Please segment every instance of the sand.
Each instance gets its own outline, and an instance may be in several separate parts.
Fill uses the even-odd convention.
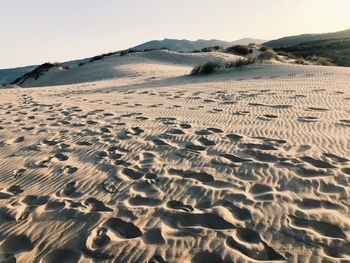
[[[38,79],[37,86],[49,86],[0,91],[0,258],[5,262],[108,262],[251,262],[259,261],[316,262],[334,262],[350,258],[350,186],[350,69],[337,67],[282,65],[254,65],[202,77],[186,76],[191,68],[191,63],[180,64],[175,58],[166,60],[169,53],[164,52],[164,59],[137,59],[137,54],[128,55],[131,62],[113,66],[112,61],[95,62],[97,67],[109,62],[109,67],[114,69],[112,76],[83,83],[79,79],[88,79],[89,74],[60,78],[53,71],[51,80],[46,75]],[[124,76],[116,77],[115,72],[123,72]],[[53,87],[64,82],[73,84]],[[93,72],[92,65],[85,65]]]

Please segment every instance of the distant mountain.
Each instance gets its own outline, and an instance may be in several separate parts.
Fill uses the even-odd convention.
[[[164,48],[168,49],[172,51],[185,52],[189,52],[195,50],[200,50],[206,47],[216,46],[220,46],[226,48],[235,45],[246,45],[250,43],[260,44],[264,42],[264,40],[252,38],[244,38],[239,40],[231,42],[213,39],[211,40],[202,40],[192,41],[184,39],[180,40],[176,39],[152,40],[153,41],[146,42],[137,46],[133,47],[133,49],[141,50],[150,49],[160,49]]]
[[[230,44],[231,46],[236,45],[247,45],[251,43],[257,44],[261,44],[267,41],[265,40],[254,38],[243,38],[232,42],[230,42]]]
[[[345,30],[331,33],[317,34],[305,34],[294,36],[285,37],[278,39],[266,42],[263,44],[265,45],[272,48],[276,48],[294,46],[302,43],[314,41],[331,39],[344,38],[350,37],[350,29]]]

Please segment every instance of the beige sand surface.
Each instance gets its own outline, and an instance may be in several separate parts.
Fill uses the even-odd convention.
[[[27,86],[57,85],[67,83],[79,83],[63,86],[0,90],[0,258],[5,262],[64,262],[251,262],[257,261],[330,262],[350,259],[350,69],[333,67],[284,65],[255,65],[203,77],[185,76],[193,65],[208,59],[198,56],[196,61],[181,63],[186,55],[163,52],[156,56],[131,54],[124,59],[135,62],[115,64],[112,58],[76,69],[79,74],[50,72]],[[112,71],[107,74],[95,68],[104,64]],[[118,79],[115,72],[122,72]]]

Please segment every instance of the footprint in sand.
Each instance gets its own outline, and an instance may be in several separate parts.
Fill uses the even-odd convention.
[[[90,245],[92,249],[97,249],[105,247],[111,240],[109,236],[107,234],[108,229],[104,227],[101,227],[94,231],[93,230],[92,243],[91,245]]]
[[[23,192],[22,188],[18,185],[14,185],[10,186],[8,189],[7,187],[7,192],[11,193],[15,195],[17,195]]]
[[[21,168],[15,171],[14,172],[14,176],[15,178],[20,177],[26,172],[26,169],[25,168]]]
[[[235,111],[231,113],[233,114],[231,115],[243,116],[247,115],[251,112],[247,111]]]
[[[73,166],[68,165],[64,167],[63,168],[63,172],[67,174],[72,174],[78,171],[78,168]]]
[[[78,262],[81,257],[81,253],[75,250],[67,248],[62,248],[54,250],[53,250],[43,257],[42,262],[43,263],[50,263],[69,262]]]
[[[198,139],[198,143],[199,142],[205,146],[213,146],[217,144],[215,142],[204,137],[202,137]]]
[[[21,136],[19,137],[14,140],[13,139],[13,143],[20,143],[24,141],[25,137],[23,136]]]
[[[346,119],[341,119],[343,120],[339,120],[338,124],[341,126],[348,127],[350,127],[350,120]]]
[[[166,205],[167,205],[168,208],[177,210],[181,210],[187,212],[193,212],[194,210],[194,209],[191,205],[187,205],[179,201],[173,200],[169,201],[168,201]]]
[[[309,107],[305,110],[309,111],[324,112],[328,111],[330,110],[326,108],[316,107]]]
[[[30,251],[34,248],[32,241],[25,235],[15,235],[5,238],[1,243],[0,248],[3,253],[14,254],[18,254],[22,252],[29,251]],[[13,261],[8,261],[10,262],[12,262]],[[8,262],[7,261],[3,261],[6,262]]]
[[[253,260],[266,261],[285,261],[285,257],[277,252],[264,241],[263,241],[258,233],[253,230],[245,228],[238,228],[236,231],[235,236],[228,237],[226,241],[227,246],[239,252],[244,255]]]
[[[163,238],[161,229],[159,228],[153,228],[144,232],[143,237],[143,242],[144,240],[145,244],[154,245],[163,245],[166,243],[164,238]]]
[[[224,263],[224,262],[220,255],[216,253],[207,251],[203,252],[200,252],[198,253],[192,258],[191,262],[194,263]]]
[[[277,119],[278,117],[277,115],[267,114],[261,116],[259,116],[258,119],[266,121],[270,121],[274,119]]]
[[[65,155],[61,153],[57,153],[53,156],[56,160],[61,161],[67,161],[69,159],[68,156]]]
[[[189,124],[187,123],[183,123],[178,125],[180,126],[180,127],[184,129],[189,129],[193,127]]]
[[[121,238],[126,239],[131,239],[141,237],[143,234],[139,228],[132,223],[131,222],[127,222],[119,218],[109,218],[104,225],[114,233]]]
[[[316,122],[318,119],[317,117],[309,116],[301,116],[299,117],[298,117],[297,121],[301,122],[312,123]]]
[[[290,215],[289,217],[291,221],[291,227],[296,230],[301,228],[302,229],[309,231],[314,231],[323,236],[330,238],[348,239],[347,238],[347,236],[339,226],[326,222],[319,221],[306,219]]]
[[[206,147],[204,146],[195,144],[191,142],[188,142],[185,146],[185,148],[190,150],[197,151],[205,151],[206,149]]]
[[[103,202],[95,198],[91,197],[87,199],[86,199],[83,204],[87,207],[90,212],[111,212],[114,210],[106,206],[105,205]]]

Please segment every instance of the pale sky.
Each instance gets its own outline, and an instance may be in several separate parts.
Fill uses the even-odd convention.
[[[305,33],[320,33],[338,31],[350,28],[350,0],[344,0],[22,0],[0,0],[0,68],[6,68],[51,62],[65,61],[97,55],[106,52],[124,49],[153,39],[174,38],[195,40],[200,39],[218,39],[230,41],[245,37],[251,37],[265,39],[272,39],[290,35]]]

